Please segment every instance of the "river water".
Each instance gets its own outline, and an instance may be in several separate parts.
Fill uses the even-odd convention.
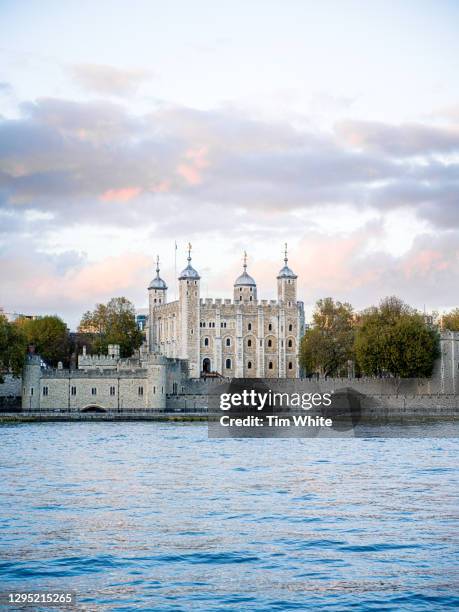
[[[166,611],[195,610],[442,610],[459,608],[458,442],[453,438],[265,439],[208,439],[206,424],[84,422],[5,425],[0,427],[0,590],[75,590],[79,610],[143,610]],[[440,435],[434,425],[426,425],[433,436]]]

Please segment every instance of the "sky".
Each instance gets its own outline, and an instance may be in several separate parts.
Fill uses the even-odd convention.
[[[283,263],[283,245],[288,242],[289,264],[298,275],[298,298],[304,301],[308,318],[317,300],[328,295],[362,309],[394,294],[419,309],[444,311],[458,306],[459,252],[459,3],[442,0],[393,2],[338,0],[193,1],[0,1],[0,307],[9,312],[58,314],[74,329],[85,311],[114,296],[127,296],[139,309],[147,306],[147,289],[158,254],[171,299],[176,295],[175,254],[178,272],[186,265],[186,245],[191,241],[194,267],[200,272],[202,297],[231,297],[233,281],[241,271],[243,252],[248,252],[248,271],[257,280],[259,298],[276,298],[276,276]]]

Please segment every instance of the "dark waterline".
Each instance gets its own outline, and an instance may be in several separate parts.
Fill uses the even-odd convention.
[[[104,423],[49,423],[0,426],[0,573],[1,589],[69,589],[78,592],[78,609],[85,610],[334,610],[442,610],[459,608],[458,450],[456,438],[303,440],[289,439],[208,440],[206,424]]]

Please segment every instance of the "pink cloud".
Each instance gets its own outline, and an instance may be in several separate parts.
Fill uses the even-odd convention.
[[[104,202],[126,202],[131,200],[139,195],[141,191],[141,187],[127,187],[123,188],[115,189],[110,189],[106,191],[101,195],[99,199]]]
[[[405,275],[408,278],[421,275],[424,276],[432,272],[446,270],[450,267],[450,262],[445,261],[441,252],[434,250],[425,249],[416,253],[410,254],[404,262],[402,268]]]
[[[202,146],[188,149],[184,155],[184,161],[177,166],[177,173],[191,185],[197,185],[202,183],[202,170],[209,166],[208,153],[208,147]]]

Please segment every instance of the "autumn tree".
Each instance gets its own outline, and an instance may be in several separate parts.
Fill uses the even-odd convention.
[[[442,316],[441,321],[443,329],[456,332],[459,331],[459,308],[455,308],[448,313]]]
[[[64,321],[55,315],[48,315],[34,319],[30,319],[25,317],[19,317],[14,324],[16,327],[24,336],[28,345],[34,345],[36,351],[48,365],[57,366],[59,361],[68,366],[70,355],[70,337],[68,328]]]
[[[318,372],[326,376],[335,376],[347,373],[348,363],[353,357],[354,333],[354,314],[352,306],[348,303],[335,302],[331,297],[317,301],[313,317],[313,324],[311,329],[307,330],[301,341],[300,352],[300,364],[307,374]]]
[[[11,373],[18,378],[21,374],[26,352],[27,341],[23,333],[14,324],[10,323],[4,315],[0,314],[0,383],[4,382],[4,374]]]
[[[97,304],[94,310],[86,312],[82,318],[78,330],[91,335],[93,339],[93,351],[99,353],[106,353],[108,349],[108,344],[116,344],[120,345],[120,353],[121,357],[130,357],[136,349],[140,347],[143,341],[144,337],[141,331],[139,330],[136,322],[134,305],[125,297],[112,298],[107,304]]]
[[[425,377],[431,375],[435,359],[439,354],[439,342],[438,333],[426,324],[424,317],[396,297],[390,297],[383,300],[378,307],[371,307],[362,313],[356,330],[355,347],[355,353],[360,370],[365,374],[373,376],[390,375],[403,378],[414,377]]]

